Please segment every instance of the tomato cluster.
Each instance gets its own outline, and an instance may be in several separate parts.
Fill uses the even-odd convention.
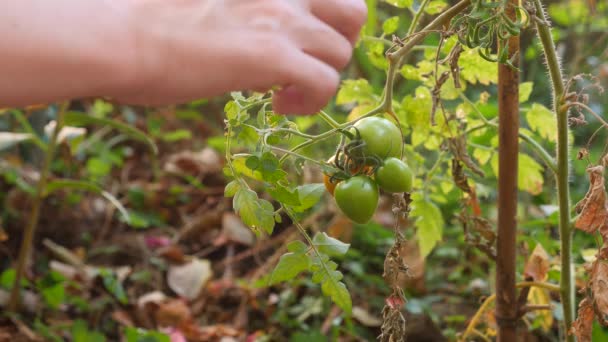
[[[365,223],[369,221],[377,208],[379,197],[379,189],[391,193],[408,192],[412,191],[413,173],[407,164],[400,159],[402,144],[402,137],[399,128],[389,120],[381,117],[367,117],[356,122],[349,134],[352,138],[350,143],[340,147],[334,156],[327,162],[336,166],[340,171],[333,174],[324,174],[324,181],[327,191],[334,196],[336,203],[343,213],[353,221],[359,223]]]

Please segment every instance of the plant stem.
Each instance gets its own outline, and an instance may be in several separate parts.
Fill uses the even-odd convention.
[[[496,300],[495,315],[498,327],[497,342],[509,342],[518,340],[517,329],[519,307],[516,288],[516,265],[518,184],[519,128],[519,73],[517,69],[505,64],[498,64],[498,105],[499,121],[498,125],[499,143],[498,199],[498,209],[496,275]],[[508,48],[508,56],[515,56],[514,67],[518,65],[519,43],[519,36],[511,36],[503,49]],[[512,20],[516,19],[515,9],[518,4],[518,0],[508,0],[505,5],[505,14]]]
[[[8,310],[15,312],[19,309],[21,296],[21,279],[23,278],[32,250],[32,245],[40,214],[40,210],[45,194],[46,186],[55,152],[57,146],[59,133],[64,125],[64,116],[69,106],[69,101],[60,105],[58,112],[55,126],[49,143],[48,143],[33,202],[29,221],[24,231],[17,261],[15,278],[11,292],[8,306]]]
[[[410,37],[405,44],[395,51],[387,54],[387,58],[389,62],[385,87],[384,99],[378,108],[374,109],[374,111],[380,109],[388,112],[392,112],[392,101],[395,76],[396,72],[404,58],[409,52],[429,34],[441,28],[448,23],[455,16],[469,6],[470,2],[469,0],[462,0],[455,5],[445,11],[420,31]]]
[[[408,31],[408,35],[410,35],[415,32],[415,30],[418,24],[422,14],[424,10],[430,1],[431,0],[423,0],[418,9],[415,13],[409,28]]]
[[[564,85],[561,70],[552,36],[547,17],[544,12],[541,0],[534,0],[536,15],[541,19],[536,21],[536,26],[543,48],[546,60],[546,64],[550,75],[553,91],[553,109],[556,115],[558,136],[557,147],[557,185],[559,212],[559,226],[561,246],[561,288],[560,292],[564,315],[564,323],[563,330],[567,341],[574,341],[574,336],[568,333],[575,316],[575,299],[573,279],[571,250],[572,246],[572,234],[570,212],[570,200],[568,179],[569,175],[568,117],[568,106],[564,106]]]

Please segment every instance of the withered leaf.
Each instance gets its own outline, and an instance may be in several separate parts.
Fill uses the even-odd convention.
[[[569,332],[570,334],[574,334],[579,342],[592,342],[592,332],[594,316],[594,311],[593,306],[591,302],[587,297],[581,301],[579,305],[577,318],[573,324]]]
[[[576,212],[580,214],[575,223],[575,227],[588,233],[594,233],[599,229],[605,239],[608,234],[608,207],[606,201],[606,195],[604,175],[604,166],[599,165],[587,168],[590,179],[590,186],[589,190],[583,199],[575,207]]]
[[[472,159],[469,155],[467,151],[467,143],[466,136],[463,134],[457,137],[448,139],[448,146],[455,159],[460,161],[468,168],[474,173],[480,177],[484,177],[485,175],[483,171]]]
[[[600,320],[605,321],[608,317],[608,260],[599,258],[594,263],[591,273],[590,285],[593,296],[595,306],[598,316],[601,315]]]
[[[537,244],[534,250],[526,263],[524,270],[524,274],[526,277],[530,277],[535,281],[542,281],[546,280],[550,266],[549,257],[548,253],[544,249],[541,244]]]

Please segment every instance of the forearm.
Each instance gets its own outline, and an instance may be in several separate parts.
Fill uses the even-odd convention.
[[[111,7],[106,0],[28,0],[10,1],[0,1],[0,107],[11,107],[39,103],[44,103],[80,97],[111,95],[129,87],[136,76],[133,66],[135,45],[126,26],[128,22],[123,15]]]

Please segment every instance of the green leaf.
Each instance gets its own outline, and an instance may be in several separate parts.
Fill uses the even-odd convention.
[[[393,33],[398,30],[399,24],[399,18],[398,16],[394,16],[384,21],[383,26],[382,24],[383,31],[385,35],[389,35]]]
[[[74,126],[91,125],[96,125],[113,128],[130,137],[133,139],[143,142],[148,146],[154,155],[158,154],[158,149],[154,142],[142,131],[120,121],[91,116],[78,112],[66,112],[64,125]]]
[[[526,102],[529,98],[531,93],[532,92],[534,83],[532,82],[524,82],[519,85],[519,102],[522,103]]]
[[[341,86],[336,98],[336,104],[340,105],[354,102],[359,103],[363,103],[372,102],[375,100],[374,96],[373,89],[366,79],[350,80],[344,80]]]
[[[521,153],[519,155],[518,188],[524,192],[525,191],[533,195],[541,194],[544,182],[543,171],[544,170],[543,166],[527,154]],[[498,155],[496,154],[492,157],[491,164],[492,168],[496,176],[499,177],[498,172]]]
[[[428,14],[433,15],[437,14],[443,11],[447,5],[447,3],[443,0],[432,0],[434,1],[430,1],[428,5],[426,6],[424,11]]]
[[[165,133],[162,136],[162,140],[166,142],[174,142],[182,140],[188,140],[192,138],[192,133],[190,130],[184,129],[179,129],[174,131]]]
[[[126,342],[170,342],[170,337],[167,335],[159,332],[153,331],[148,331],[143,329],[132,327],[126,327],[125,332]]]
[[[420,196],[421,197],[415,197],[411,205],[412,210],[410,215],[412,218],[416,218],[415,224],[417,228],[417,233],[418,241],[422,258],[425,258],[442,238],[443,229],[444,223],[441,211],[436,205]]]
[[[225,188],[224,195],[226,197],[233,197],[241,187],[240,182],[237,180],[233,180],[227,184]]]
[[[298,252],[290,252],[282,255],[277,265],[271,274],[269,280],[269,286],[277,283],[293,279],[300,273],[309,269],[311,262],[310,257],[306,253]]]
[[[337,239],[333,238],[329,236],[324,232],[320,232],[314,235],[313,242],[314,245],[320,253],[326,254],[330,256],[340,256],[346,254],[351,244],[344,243]]]
[[[544,106],[537,103],[533,103],[531,108],[525,115],[529,125],[530,129],[536,132],[543,138],[553,142],[557,142],[557,129],[556,118],[553,112]]]
[[[46,287],[41,290],[42,296],[45,302],[49,307],[53,309],[57,309],[63,303],[65,299],[65,284],[61,283],[58,283],[52,286]]]
[[[75,342],[105,342],[105,337],[98,332],[92,331],[89,330],[87,324],[84,320],[78,319],[73,324],[71,329],[72,341]]]
[[[299,240],[295,240],[287,244],[287,250],[291,252],[298,253],[304,253],[308,251],[308,245],[307,245],[303,242]]]
[[[343,277],[342,272],[336,271],[337,265],[331,261],[327,262],[325,260],[317,258],[311,268],[313,271],[313,282],[321,284],[321,289],[323,294],[330,297],[336,305],[337,305],[349,316],[352,312],[352,299],[344,283],[340,281]]]
[[[285,205],[290,206],[298,206],[301,204],[299,198],[298,190],[292,190],[286,187],[279,184],[274,185],[276,186],[266,188],[266,191],[277,201]]]
[[[257,193],[249,189],[242,188],[234,195],[233,204],[234,209],[239,215],[245,224],[249,226],[254,230],[261,229],[270,234],[273,232],[275,222],[274,217],[274,208],[271,203],[263,199],[259,199]]]
[[[497,63],[490,62],[482,58],[478,53],[478,49],[470,49],[464,51],[461,55],[459,61],[459,65],[461,68],[461,77],[471,84],[480,83],[484,85],[488,85],[491,83],[497,83],[497,78],[498,68]]]
[[[413,3],[413,0],[383,0],[386,2],[396,7],[401,8],[411,7]]]
[[[312,183],[303,185],[297,187],[296,190],[298,192],[300,205],[291,208],[297,212],[302,212],[312,207],[318,203],[322,197],[325,191],[324,185],[320,183]]]
[[[124,305],[128,304],[128,299],[125,291],[122,285],[118,279],[114,274],[114,273],[109,270],[105,269],[101,269],[99,273],[102,279],[104,286],[108,292],[110,292],[120,303]]]

